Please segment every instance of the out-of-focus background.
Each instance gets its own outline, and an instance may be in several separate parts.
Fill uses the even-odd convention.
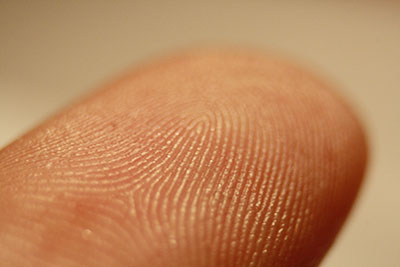
[[[353,212],[333,248],[323,262],[322,267],[352,266],[400,266],[400,49],[400,2],[385,0],[346,1],[342,0],[268,1],[157,1],[153,0],[141,1],[0,1],[0,147],[4,146],[33,126],[76,98],[138,63],[181,48],[205,45],[223,45],[256,48],[284,55],[327,77],[354,106],[363,119],[368,130],[371,147],[370,165],[366,182]]]

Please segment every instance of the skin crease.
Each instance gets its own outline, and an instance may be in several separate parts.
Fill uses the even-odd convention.
[[[362,179],[366,161],[366,145],[362,129],[350,109],[321,81],[300,69],[282,61],[261,54],[236,50],[199,50],[180,54],[140,68],[60,113],[0,151],[0,261],[6,266],[316,266],[330,247],[352,204]]]

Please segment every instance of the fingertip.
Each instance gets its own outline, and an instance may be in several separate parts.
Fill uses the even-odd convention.
[[[13,209],[1,206],[10,216],[1,218],[1,232],[14,238],[0,240],[1,247],[15,246],[15,240],[24,239],[37,262],[39,255],[52,255],[45,264],[51,264],[53,259],[90,266],[101,263],[140,266],[307,266],[317,265],[332,243],[354,200],[363,176],[366,162],[366,143],[362,128],[351,109],[317,78],[285,62],[252,52],[215,50],[184,54],[141,69],[56,117],[28,135],[1,154],[2,183],[10,185],[2,193],[3,198],[15,192]],[[28,219],[42,231],[34,233],[23,221]],[[88,228],[91,234],[88,242],[82,236]],[[13,252],[24,254],[26,250],[13,247]],[[60,235],[64,239],[55,242]]]

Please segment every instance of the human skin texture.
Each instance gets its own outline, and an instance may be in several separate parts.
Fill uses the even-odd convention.
[[[362,180],[366,162],[366,143],[361,127],[350,109],[325,83],[291,64],[258,53],[235,50],[199,50],[179,54],[139,68],[66,109],[0,151],[0,262],[6,266],[147,266],[151,267],[188,266],[316,266],[330,247],[349,211]]]

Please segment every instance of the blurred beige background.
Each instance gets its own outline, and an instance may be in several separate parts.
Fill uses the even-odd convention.
[[[353,213],[331,251],[323,263],[322,267],[353,266],[400,266],[400,173],[398,169],[400,156],[400,2],[383,0],[369,1],[310,1],[168,1],[51,1],[0,1],[0,147],[5,145],[36,124],[77,97],[100,85],[120,72],[140,62],[181,48],[201,45],[224,44],[258,48],[279,53],[300,62],[331,80],[354,105],[363,119],[368,130],[371,147],[371,155],[367,181],[364,186]]]

